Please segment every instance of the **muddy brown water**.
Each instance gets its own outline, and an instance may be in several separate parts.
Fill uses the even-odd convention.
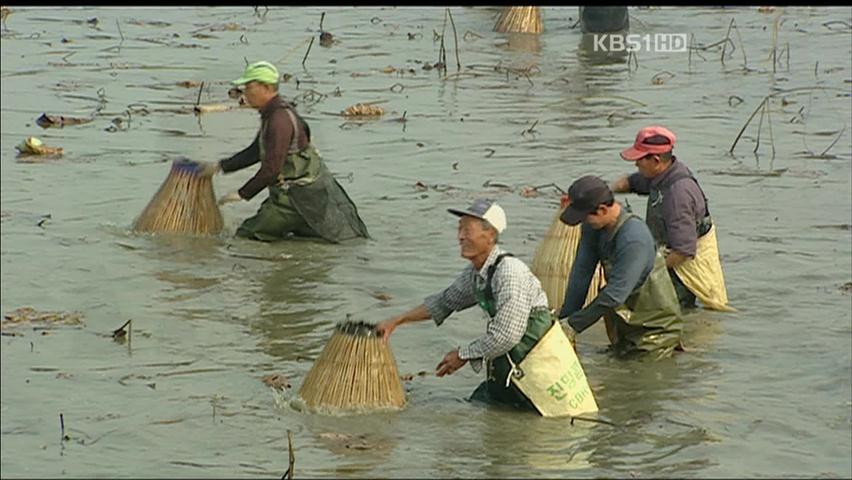
[[[80,311],[86,324],[43,331],[24,328],[2,338],[0,468],[4,477],[279,477],[287,468],[287,430],[293,432],[296,477],[697,477],[764,476],[850,477],[852,473],[852,318],[850,314],[852,183],[852,11],[848,8],[656,8],[631,10],[633,34],[688,33],[701,47],[725,39],[732,17],[734,50],[722,65],[719,47],[687,54],[639,51],[637,58],[596,54],[574,26],[577,8],[544,8],[546,32],[537,38],[493,33],[494,8],[452,8],[464,74],[446,80],[421,65],[436,62],[444,14],[441,8],[122,8],[12,8],[2,35],[0,159],[2,170],[2,312],[28,306],[44,311]],[[734,315],[702,311],[687,318],[689,352],[657,363],[615,360],[605,352],[606,336],[599,325],[580,337],[579,352],[607,425],[551,419],[470,404],[464,400],[482,379],[468,368],[448,378],[415,375],[433,368],[448,350],[483,333],[482,317],[474,310],[454,315],[439,329],[428,323],[403,326],[391,339],[401,374],[415,374],[405,385],[410,404],[400,413],[336,418],[300,413],[260,379],[280,372],[297,388],[337,323],[346,317],[375,322],[417,305],[424,296],[447,286],[463,266],[455,239],[456,220],[445,211],[485,193],[499,200],[509,215],[502,245],[529,263],[557,208],[559,194],[551,187],[532,199],[519,195],[522,187],[555,183],[565,189],[577,176],[592,173],[611,178],[635,168],[617,157],[641,126],[653,123],[668,125],[678,136],[676,152],[696,173],[711,201]],[[215,161],[248,145],[258,125],[256,112],[241,109],[200,116],[156,111],[193,106],[199,92],[178,82],[205,81],[202,104],[228,103],[227,82],[240,74],[246,60],[270,59],[293,77],[281,87],[310,123],[318,148],[358,206],[373,239],[336,246],[301,240],[265,245],[232,238],[235,228],[267,195],[224,208],[226,233],[209,239],[138,237],[128,229],[158,188],[176,156]],[[66,153],[39,164],[17,160],[14,146],[32,134]],[[334,114],[357,102],[378,102],[388,113],[378,121],[348,122]],[[758,114],[731,155],[727,154],[741,128],[766,95],[773,94],[756,151]],[[34,123],[41,114],[86,117],[98,112],[92,123],[43,130]],[[301,62],[322,13],[336,42],[326,49],[315,42],[303,69]],[[237,188],[254,173],[251,169],[215,179],[217,195]],[[446,25],[448,74],[457,73],[452,28]],[[131,342],[115,342],[108,334],[133,318]],[[770,59],[776,15],[778,52],[775,72]],[[621,197],[644,215],[643,198]],[[69,439],[61,440],[60,413]]]

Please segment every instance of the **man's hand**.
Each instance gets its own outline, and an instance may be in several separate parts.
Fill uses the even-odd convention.
[[[223,196],[218,200],[218,205],[223,205],[227,203],[234,202],[242,200],[238,192],[234,191]]]
[[[688,260],[690,260],[692,257],[687,256],[675,251],[668,251],[666,255],[666,264],[667,268],[673,268]]]
[[[566,322],[562,324],[563,333],[565,333],[572,345],[576,354],[576,338],[577,332]]]
[[[610,188],[613,193],[629,193],[630,189],[628,178],[627,176],[622,176],[614,181],[610,184]]]
[[[381,322],[376,327],[377,333],[382,337],[384,341],[388,341],[390,335],[394,330],[394,329],[403,324],[415,321],[422,321],[431,318],[429,313],[425,305],[421,304],[413,309],[402,314]]]
[[[459,358],[459,349],[456,348],[445,355],[442,361],[438,364],[436,376],[441,377],[448,374],[452,374],[456,371],[464,366],[468,361]]]
[[[211,177],[222,171],[219,162],[211,162],[203,161],[199,162],[200,168],[200,172],[203,177]]]
[[[383,341],[386,342],[388,341],[391,334],[399,324],[396,318],[393,318],[383,321],[376,325],[375,329],[377,334],[381,336]]]

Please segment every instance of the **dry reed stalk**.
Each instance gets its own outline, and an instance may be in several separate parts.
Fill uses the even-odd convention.
[[[494,28],[495,31],[503,33],[510,32],[529,33],[540,34],[543,30],[543,24],[539,7],[526,6],[528,7],[507,7],[502,10]]]
[[[345,322],[337,325],[332,336],[306,376],[299,393],[308,408],[315,411],[332,412],[359,412],[377,409],[394,409],[403,407],[405,403],[405,396],[394,357],[389,347],[375,332],[375,326],[359,322]]]
[[[224,224],[223,218],[216,201],[211,178],[202,176],[198,163],[185,159],[180,159],[173,162],[169,174],[152,199],[134,223],[133,231],[156,233],[163,232],[184,233],[200,235],[217,234],[222,231]]]
[[[540,281],[548,299],[549,308],[559,312],[562,306],[569,276],[575,259],[581,236],[581,225],[571,226],[564,224],[559,218],[564,208],[560,208],[545,235],[536,249],[532,263],[532,272]],[[591,281],[584,305],[588,305],[596,296],[605,283],[602,268],[599,264]]]

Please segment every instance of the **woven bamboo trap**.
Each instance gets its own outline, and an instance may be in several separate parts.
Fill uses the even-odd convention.
[[[200,164],[187,159],[178,159],[173,162],[169,174],[154,196],[136,220],[133,229],[138,232],[157,233],[161,232],[184,233],[200,235],[218,234],[222,231],[224,224],[223,218],[216,201],[212,184],[212,178],[201,175]]]
[[[559,312],[562,306],[569,276],[575,259],[581,236],[581,225],[571,226],[564,224],[559,218],[565,207],[559,209],[548,230],[536,249],[532,263],[532,272],[539,279],[548,299],[549,308]],[[586,306],[594,299],[605,283],[602,266],[599,264],[592,278],[585,302]]]
[[[511,32],[540,34],[543,30],[543,23],[540,8],[538,7],[526,6],[528,7],[507,7],[502,10],[495,25],[494,31],[504,33]]]
[[[378,336],[373,325],[362,322],[344,322],[337,325],[330,339],[308,373],[299,392],[301,399],[309,410],[325,413],[358,413],[376,410],[390,410],[402,408],[405,404],[405,395],[395,360],[389,345]]]

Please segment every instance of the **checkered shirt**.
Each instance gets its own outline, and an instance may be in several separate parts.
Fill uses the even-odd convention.
[[[459,349],[459,357],[470,361],[472,367],[476,373],[481,370],[483,360],[487,361],[504,354],[520,342],[526,330],[531,310],[536,307],[548,308],[548,301],[539,281],[522,261],[513,257],[504,257],[495,271],[492,281],[492,289],[495,301],[496,314],[488,320],[485,334]],[[450,314],[478,305],[473,287],[484,290],[488,269],[504,251],[495,245],[482,267],[477,271],[471,263],[465,268],[454,282],[445,290],[427,297],[423,302],[431,317],[439,327]]]

